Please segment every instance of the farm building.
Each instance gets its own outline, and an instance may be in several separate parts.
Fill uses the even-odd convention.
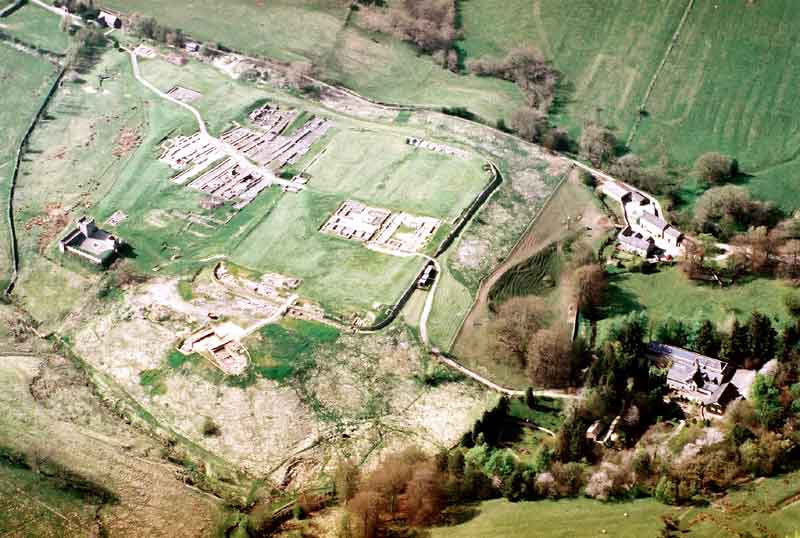
[[[117,254],[122,242],[112,234],[97,228],[95,220],[84,216],[78,220],[77,227],[71,231],[59,241],[59,249],[61,253],[69,252],[98,265],[108,264]]]
[[[683,234],[661,218],[649,212],[643,212],[638,219],[638,225],[645,231],[653,237],[664,240],[670,246],[677,247],[683,239]]]
[[[646,258],[650,257],[654,249],[654,244],[651,238],[646,239],[639,234],[634,233],[630,227],[626,227],[618,236],[618,245],[621,250]]]
[[[612,181],[606,181],[600,185],[599,189],[608,197],[623,205],[624,199],[631,194],[631,191],[619,183]]]
[[[741,397],[735,385],[730,382],[736,370],[726,362],[695,353],[681,348],[658,343],[649,343],[648,348],[658,366],[668,367],[667,384],[677,397],[692,402],[698,403],[713,413],[722,414],[727,404]]]
[[[119,16],[104,9],[101,9],[97,17],[97,22],[101,25],[113,29],[119,29],[123,27],[122,21]]]

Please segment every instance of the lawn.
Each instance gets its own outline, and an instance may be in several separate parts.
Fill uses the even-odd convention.
[[[4,216],[0,220],[0,283],[4,289],[10,275],[11,266],[10,253],[10,240],[6,216],[10,182],[17,148],[25,131],[30,123],[56,73],[55,66],[34,56],[0,45],[0,80],[8,87],[13,86],[16,91],[3,93],[3,105],[0,109],[0,212]]]
[[[796,472],[745,485],[730,492],[708,508],[669,507],[651,499],[605,503],[585,498],[512,503],[502,499],[488,501],[478,504],[473,518],[462,524],[432,529],[432,538],[545,538],[587,538],[602,535],[621,538],[660,536],[664,527],[663,516],[668,516],[678,523],[679,531],[675,534],[692,538],[724,538],[730,536],[765,536],[794,537],[800,525],[800,505],[790,502],[800,491],[800,473]]]
[[[782,324],[791,319],[784,303],[784,296],[791,288],[780,281],[767,279],[756,279],[722,289],[711,285],[695,283],[687,279],[678,268],[664,268],[655,274],[624,274],[613,277],[608,290],[605,317],[600,323],[600,333],[614,320],[630,312],[646,311],[651,324],[656,324],[670,317],[687,321],[708,318],[720,326],[734,317],[744,321],[755,309],[768,314]]]
[[[0,30],[34,47],[57,53],[64,53],[69,45],[69,35],[60,29],[61,18],[55,14],[33,4],[27,4],[2,20],[4,26],[0,26]]]

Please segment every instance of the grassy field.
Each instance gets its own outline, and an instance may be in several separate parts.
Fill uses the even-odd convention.
[[[630,312],[646,311],[651,323],[655,324],[670,317],[687,321],[707,318],[721,325],[735,316],[741,320],[748,318],[753,310],[757,310],[770,315],[782,324],[791,319],[784,303],[784,296],[791,288],[776,280],[759,279],[722,289],[713,286],[691,282],[676,268],[666,268],[655,274],[624,274],[613,277],[609,286],[605,318],[600,323],[600,335],[609,323]]]
[[[17,10],[9,16],[3,19],[0,30],[22,41],[35,47],[57,53],[63,53],[69,47],[69,35],[60,29],[61,18],[55,14],[33,4],[28,4]]]
[[[737,156],[744,172],[751,175],[747,184],[755,196],[774,201],[786,211],[800,208],[800,189],[795,178],[799,172],[797,147],[800,140],[800,116],[797,112],[800,100],[794,89],[800,82],[800,73],[790,68],[798,51],[793,29],[800,18],[800,4],[788,0],[755,3],[739,2],[696,2],[683,30],[679,41],[664,68],[648,105],[649,116],[644,121],[632,148],[654,159],[667,159],[682,167],[688,167],[701,152],[717,150]],[[707,40],[709,32],[718,35],[719,39]]]
[[[26,163],[18,197],[18,223],[32,223],[55,209],[66,212],[67,218],[56,230],[31,224],[22,244],[25,261],[22,295],[35,295],[37,286],[45,280],[27,260],[44,253],[61,266],[67,262],[52,248],[52,241],[66,223],[88,210],[102,224],[114,211],[124,211],[129,218],[115,229],[133,248],[132,263],[141,271],[157,270],[180,275],[196,270],[211,256],[229,255],[232,261],[258,271],[278,271],[304,279],[300,293],[321,302],[327,310],[343,315],[375,309],[394,302],[423,263],[420,258],[391,256],[370,251],[360,243],[337,239],[317,231],[342,201],[351,197],[370,204],[443,218],[445,228],[489,181],[479,158],[454,159],[405,145],[405,133],[397,128],[361,123],[345,117],[333,117],[337,127],[297,166],[304,166],[325,146],[326,152],[307,170],[312,179],[308,189],[297,195],[287,195],[271,188],[222,227],[212,228],[190,223],[175,215],[175,211],[221,218],[228,209],[202,210],[200,194],[167,181],[175,172],[157,160],[163,140],[180,133],[189,134],[197,129],[190,113],[159,98],[133,80],[126,55],[109,50],[95,70],[112,74],[100,88],[90,73],[84,82],[68,82],[53,103],[51,118],[34,134],[31,146],[37,157]],[[142,62],[143,75],[164,91],[177,83],[203,93],[194,104],[207,119],[211,132],[221,132],[260,99],[271,96],[270,92],[229,78],[203,64],[193,62],[182,68],[157,60]],[[135,131],[141,139],[138,147],[120,154],[118,141],[123,130]],[[289,106],[300,106],[303,102],[282,94]]]
[[[421,55],[411,46],[382,35],[369,34],[351,24],[340,33],[335,46],[325,59],[324,72],[326,76],[366,96],[386,102],[439,106],[461,106],[491,122],[507,117],[514,110],[524,103],[523,95],[513,83],[490,78],[481,78],[452,73],[433,63],[429,56]]]
[[[3,105],[0,109],[0,212],[3,216],[0,220],[0,284],[3,289],[10,275],[10,241],[6,218],[9,189],[16,151],[22,137],[55,75],[55,67],[46,61],[0,44],[0,79],[5,87],[13,86],[16,91],[4,92]]]
[[[490,179],[481,169],[483,162],[475,156],[468,159],[458,159],[425,150],[418,150],[405,143],[405,138],[397,133],[342,129],[333,138],[326,151],[307,171],[311,176],[313,190],[325,193],[346,193],[358,200],[384,207],[450,220],[456,218]]]
[[[21,538],[35,538],[47,536],[64,536],[85,537],[91,536],[96,514],[100,503],[94,504],[86,500],[79,490],[70,488],[67,484],[59,488],[58,480],[51,480],[32,470],[8,464],[0,459],[0,532],[4,536],[13,536]],[[68,518],[61,514],[69,514]]]
[[[514,47],[529,44],[539,47],[558,70],[563,73],[565,83],[561,91],[564,105],[554,116],[555,122],[568,128],[575,136],[586,121],[595,121],[612,126],[623,140],[638,114],[638,108],[651,78],[682,15],[687,0],[668,0],[659,2],[656,7],[650,0],[613,0],[602,2],[583,0],[564,2],[557,0],[509,0],[500,11],[491,1],[464,1],[462,8],[464,35],[463,47],[469,59],[487,54],[501,56]]]
[[[106,0],[101,4],[127,12],[140,12],[155,16],[162,23],[181,28],[197,39],[220,43],[249,54],[267,56],[286,61],[311,61],[319,68],[323,77],[334,80],[378,100],[441,106],[464,106],[491,121],[504,117],[521,104],[524,98],[514,84],[503,81],[456,75],[434,64],[429,56],[421,55],[412,47],[385,36],[370,34],[361,30],[357,24],[358,14],[348,19],[348,3],[332,0],[283,0],[253,4],[249,1],[235,0],[221,4],[207,0],[194,0],[189,10],[182,5],[156,0]]]
[[[797,148],[800,129],[797,92],[790,90],[798,85],[798,71],[789,67],[798,51],[793,29],[800,18],[800,5],[790,0],[763,2],[695,2],[674,47],[658,77],[632,148],[651,162],[667,163],[683,177],[700,153],[719,150],[738,157],[744,172],[751,175],[746,183],[756,196],[774,201],[787,211],[800,208],[800,192],[795,179],[799,171]],[[585,121],[596,121],[611,126],[623,142],[638,116],[638,108],[684,12],[688,0],[669,0],[656,3],[647,0],[575,1],[566,3],[555,0],[511,0],[499,11],[490,1],[463,2],[462,11],[465,39],[462,44],[468,58],[487,54],[500,55],[523,42],[537,45],[565,76],[561,106],[557,107],[554,120],[576,134]]]
[[[595,537],[601,535],[623,538],[659,536],[664,526],[662,517],[667,516],[678,522],[680,535],[692,538],[723,538],[731,536],[770,536],[792,538],[800,526],[800,505],[791,501],[800,491],[800,472],[752,483],[731,492],[707,508],[668,507],[650,498],[618,503],[604,503],[584,498],[564,500],[511,503],[505,500],[491,500],[477,505],[475,517],[465,523],[433,529],[432,538],[520,538]]]
[[[347,4],[333,0],[272,0],[268,2],[253,2],[242,0],[235,0],[222,3],[211,0],[193,0],[190,5],[159,0],[105,0],[100,4],[129,13],[137,12],[155,16],[161,24],[183,29],[197,39],[214,43],[218,42],[235,49],[288,61],[316,58],[332,47],[347,15]]]

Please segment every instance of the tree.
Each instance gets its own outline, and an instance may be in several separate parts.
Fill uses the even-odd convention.
[[[624,181],[635,184],[639,184],[639,179],[642,172],[642,166],[641,159],[636,155],[632,153],[629,153],[616,160],[610,167],[610,173],[615,176]]]
[[[775,357],[777,349],[777,333],[773,326],[769,317],[759,312],[753,312],[748,322],[749,350],[749,357],[755,360],[758,367],[765,362]]]
[[[543,327],[543,322],[546,318],[549,310],[543,299],[539,297],[528,296],[509,299],[497,308],[497,316],[488,329],[491,335],[492,354],[497,358],[504,359],[513,358],[519,366],[525,367],[528,359],[528,347],[531,340],[531,335]]]
[[[382,524],[380,515],[384,505],[383,500],[380,494],[374,491],[367,490],[358,492],[354,498],[349,501],[346,508],[352,517],[351,524],[355,527],[353,535],[358,538],[375,538],[382,528]]]
[[[697,175],[704,180],[714,184],[733,178],[738,172],[738,162],[730,156],[715,152],[710,152],[702,155],[695,161],[694,169]]]
[[[739,252],[743,257],[750,273],[764,273],[772,266],[777,250],[777,244],[775,236],[769,232],[766,226],[758,226],[749,230],[745,233],[739,235],[734,238],[733,243],[740,248]]]
[[[338,501],[343,505],[355,495],[359,485],[361,477],[360,469],[352,460],[347,459],[340,462],[337,466],[334,472],[334,488]]]
[[[610,130],[593,123],[585,125],[580,137],[579,144],[581,155],[589,160],[596,166],[608,161],[615,153],[617,142],[616,138]]]
[[[656,499],[665,504],[671,505],[677,503],[677,488],[675,483],[668,476],[663,475],[659,480],[654,493]]]
[[[748,358],[751,348],[749,331],[746,326],[742,326],[737,319],[734,319],[730,334],[723,339],[720,354],[722,359],[736,366],[743,367],[746,359]]]
[[[430,462],[415,469],[406,487],[406,513],[409,524],[416,526],[430,524],[439,516],[446,503],[445,493],[443,488],[444,478]]]
[[[687,347],[690,334],[690,330],[687,324],[682,320],[670,317],[661,323],[657,327],[655,336],[657,341],[671,345],[682,347]]]
[[[525,400],[526,404],[529,409],[535,409],[536,403],[535,396],[532,387],[527,387],[525,394]]]
[[[579,308],[588,315],[593,314],[596,307],[601,304],[608,285],[608,277],[604,269],[599,264],[591,264],[579,268],[575,274],[576,289],[578,304]]]
[[[757,374],[751,388],[751,399],[756,417],[764,428],[771,428],[776,427],[783,414],[783,408],[780,401],[780,391],[776,385],[773,377],[761,374]]]
[[[549,127],[546,114],[538,110],[528,107],[521,107],[514,111],[509,118],[509,127],[519,135],[523,139],[533,142],[538,142]]]
[[[700,324],[692,338],[691,344],[693,350],[700,354],[712,357],[718,357],[720,352],[721,341],[716,329],[711,320],[705,319]]]
[[[570,143],[569,135],[566,130],[559,128],[551,128],[542,136],[541,143],[544,147],[552,151],[565,151],[569,149]]]
[[[553,328],[541,329],[532,336],[528,345],[527,364],[528,377],[534,386],[545,387],[566,387],[575,381],[575,375],[578,370],[580,358],[578,350],[573,345],[568,327],[563,324],[556,324]]]
[[[449,453],[448,457],[447,468],[449,474],[456,477],[462,477],[464,472],[465,460],[463,450],[456,449]]]

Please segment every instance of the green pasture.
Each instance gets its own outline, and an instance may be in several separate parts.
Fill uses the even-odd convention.
[[[315,350],[322,346],[333,344],[339,338],[339,331],[330,326],[314,322],[290,319],[286,319],[280,324],[274,324],[263,327],[256,336],[249,339],[246,343],[249,352],[253,361],[256,373],[265,378],[277,381],[283,381],[292,376],[300,370],[313,363]]]
[[[708,319],[720,325],[737,317],[740,321],[749,317],[754,309],[769,315],[782,324],[788,322],[790,316],[784,303],[784,298],[791,288],[780,281],[767,279],[755,279],[724,288],[712,284],[698,283],[688,280],[678,268],[664,268],[653,274],[630,273],[613,276],[610,283],[604,303],[605,319],[600,321],[600,334],[613,321],[631,312],[646,311],[651,324],[656,324],[670,317],[686,321]]]
[[[320,228],[342,200],[342,195],[317,193],[311,189],[295,194],[285,195],[269,214],[255,224],[245,237],[231,252],[231,260],[237,264],[264,271],[273,271],[303,278],[300,294],[321,302],[326,309],[339,314],[373,309],[376,303],[387,305],[395,302],[425,261],[418,257],[397,257],[369,250],[360,242],[346,240],[318,232]]]
[[[433,528],[432,538],[577,538],[603,536],[622,538],[636,538],[662,535],[665,517],[671,518],[678,528],[675,534],[692,538],[725,538],[731,536],[774,536],[782,538],[793,538],[800,527],[800,506],[794,500],[800,492],[800,472],[752,482],[731,491],[708,507],[669,507],[649,498],[623,502],[602,502],[584,498],[513,503],[500,499],[483,502],[465,513],[471,517],[463,524]]]
[[[324,153],[306,170],[311,177],[310,188],[321,193],[337,193],[366,203],[417,214],[452,220],[462,212],[489,181],[488,174],[482,170],[483,161],[475,157],[460,159],[413,147],[405,143],[406,138],[402,133],[350,128],[344,128],[337,131]]]
[[[69,46],[69,34],[61,31],[61,18],[57,15],[46,10],[34,4],[30,3],[18,9],[7,17],[2,19],[1,31],[34,47],[57,53],[64,53]]]
[[[683,30],[679,41],[664,68],[648,105],[648,114],[632,148],[652,159],[666,159],[680,169],[688,169],[700,153],[713,150],[731,154],[739,159],[741,168],[749,177],[743,179],[756,197],[774,201],[787,212],[800,207],[800,190],[796,179],[799,171],[797,146],[800,142],[800,97],[794,89],[800,84],[800,74],[793,66],[800,51],[795,29],[800,18],[800,4],[791,0],[777,0],[768,2],[696,2]]]
[[[243,111],[256,101],[267,96],[263,90],[252,84],[230,78],[217,69],[201,62],[191,61],[186,66],[177,66],[160,59],[139,59],[141,75],[149,82],[165,93],[175,86],[183,86],[199,92],[203,95],[190,104],[202,114],[210,133],[219,134],[230,125],[232,120],[241,118]],[[150,91],[147,98],[176,109],[188,118],[194,118],[189,112],[165,101]],[[192,132],[197,131],[196,122],[192,122],[195,127]],[[149,91],[142,87],[142,91]]]
[[[102,5],[128,13],[138,12],[155,17],[161,24],[182,29],[197,39],[215,44],[220,43],[228,47],[253,54],[273,57],[286,61],[292,61],[318,58],[333,46],[337,35],[344,23],[348,10],[348,4],[323,0],[271,0],[267,2],[255,2],[244,0],[218,2],[211,0],[195,0],[190,5],[160,0],[102,0]]]
[[[432,345],[444,350],[449,350],[463,320],[468,313],[473,303],[473,296],[468,287],[460,280],[460,276],[448,263],[450,257],[448,252],[443,258],[440,264],[443,272],[437,277],[438,283],[427,326]]]
[[[507,81],[453,73],[434,63],[430,56],[422,55],[412,46],[383,35],[367,33],[352,23],[340,32],[335,46],[325,58],[324,71],[326,76],[366,96],[385,102],[434,106],[463,107],[492,123],[501,118],[507,118],[511,112],[524,104],[524,97],[515,84]]]
[[[462,45],[469,60],[485,55],[502,56],[512,48],[529,44],[538,47],[563,75],[564,83],[560,91],[561,106],[556,108],[553,120],[576,136],[586,121],[596,121],[613,127],[620,137],[624,140],[638,113],[638,109],[651,78],[682,15],[687,0],[665,0],[655,4],[649,0],[613,0],[602,2],[583,0],[565,2],[557,0],[508,0],[500,10],[491,1],[465,1],[461,7],[465,38]]]
[[[0,284],[4,287],[10,277],[11,264],[10,239],[6,216],[11,177],[17,148],[24,133],[38,108],[56,73],[56,67],[41,59],[5,46],[0,46],[0,79],[5,87],[13,87],[14,91],[3,92],[3,105],[0,109],[0,211],[2,215],[0,222]]]

